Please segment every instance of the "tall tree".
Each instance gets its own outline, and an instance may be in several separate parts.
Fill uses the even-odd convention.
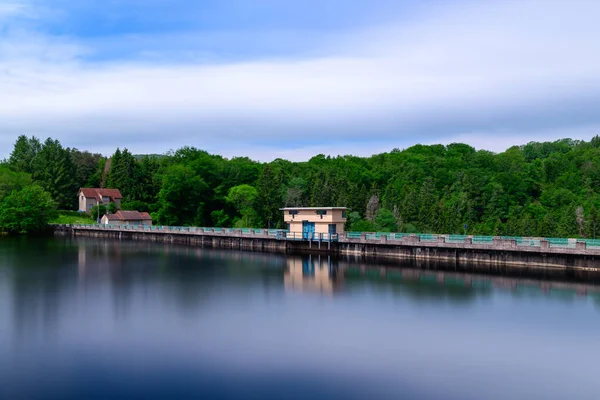
[[[50,194],[60,209],[73,209],[77,203],[76,195],[78,189],[76,179],[76,173],[70,150],[63,148],[59,141],[48,138],[44,143],[34,159],[34,164],[33,179],[40,184],[40,186]]]
[[[38,138],[34,136],[30,138],[24,135],[18,137],[10,156],[9,161],[10,165],[17,171],[32,174],[34,170],[34,161],[42,146]]]
[[[260,174],[257,185],[258,195],[257,203],[259,214],[264,223],[267,228],[276,228],[282,226],[282,216],[279,210],[283,205],[282,193],[281,188],[282,182],[278,178],[270,165],[266,164]]]

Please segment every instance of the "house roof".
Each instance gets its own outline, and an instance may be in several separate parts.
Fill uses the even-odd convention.
[[[347,210],[347,208],[345,207],[288,207],[284,208],[280,208],[279,210],[283,211],[292,210]]]
[[[137,221],[152,220],[151,216],[148,213],[144,212],[141,213],[137,211],[130,210],[124,211],[126,210],[120,210],[113,214],[107,214],[105,215],[108,220],[129,221]]]
[[[87,198],[94,198],[100,202],[102,202],[102,197],[108,197],[113,200],[116,199],[122,199],[122,195],[118,189],[104,188],[80,188],[78,195],[83,194]]]

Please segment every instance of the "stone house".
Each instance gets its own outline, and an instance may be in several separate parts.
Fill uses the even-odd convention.
[[[100,223],[103,225],[125,225],[140,226],[138,225],[151,226],[152,224],[152,219],[150,215],[146,212],[130,211],[120,210],[113,214],[107,214],[103,216]]]
[[[82,188],[78,191],[79,209],[80,212],[90,212],[92,208],[98,204],[108,206],[109,203],[115,203],[118,209],[120,209],[122,195],[118,189],[90,188]]]

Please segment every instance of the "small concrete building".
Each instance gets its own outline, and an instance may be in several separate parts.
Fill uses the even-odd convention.
[[[279,209],[284,211],[284,220],[288,225],[291,236],[307,239],[316,239],[320,233],[325,234],[322,238],[329,238],[329,234],[338,234],[344,232],[344,224],[346,221],[346,212],[347,208],[343,207],[290,207]]]
[[[126,211],[120,210],[113,214],[107,214],[102,217],[101,222],[102,225],[126,225],[139,226],[137,225],[152,226],[152,219],[150,215],[145,212],[131,211]]]
[[[79,212],[90,212],[93,207],[99,204],[107,206],[111,203],[115,203],[118,209],[120,207],[122,196],[119,190],[117,189],[89,188],[80,188],[78,193],[79,207]]]

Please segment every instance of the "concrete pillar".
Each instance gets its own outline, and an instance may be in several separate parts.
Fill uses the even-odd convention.
[[[380,238],[380,243],[385,244],[387,244],[387,235],[382,235]]]
[[[472,237],[468,237],[464,239],[464,243],[467,244],[472,244]]]
[[[586,248],[586,242],[582,241],[577,241],[576,244],[576,249],[579,250],[585,250]]]
[[[548,249],[550,248],[549,241],[545,240],[541,239],[543,240],[540,240],[540,248],[543,249]]]
[[[438,236],[438,243],[445,243],[446,241],[446,237],[444,236]]]
[[[361,242],[365,242],[366,240],[366,235],[368,234],[364,233],[361,233],[360,240]]]

